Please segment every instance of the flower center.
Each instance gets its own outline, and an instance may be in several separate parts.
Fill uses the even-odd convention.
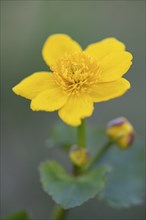
[[[81,53],[75,53],[70,55],[66,55],[59,59],[56,64],[51,67],[56,83],[63,88],[63,91],[68,93],[69,94],[78,94],[78,93],[83,91],[84,92],[88,90],[93,84],[95,84],[100,76],[100,72],[99,65],[95,59],[84,52],[79,52]]]

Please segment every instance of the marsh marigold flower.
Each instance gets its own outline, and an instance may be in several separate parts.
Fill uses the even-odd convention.
[[[90,45],[83,51],[80,45],[65,34],[56,34],[49,37],[46,41],[41,52],[46,63],[51,68],[51,72],[44,71],[35,73],[26,78],[13,88],[13,90],[16,94],[31,100],[31,104],[30,106],[33,111],[48,111],[50,112],[58,110],[58,113],[61,119],[66,123],[73,126],[77,126],[81,124],[81,119],[92,115],[94,108],[94,103],[105,101],[121,96],[130,88],[130,83],[122,77],[128,70],[131,65],[132,55],[128,52],[125,51],[125,45],[116,39],[114,38],[108,38],[96,43]]]
[[[135,132],[133,127],[131,123],[124,117],[121,117],[114,119],[108,122],[107,127],[107,134],[111,140],[112,139],[120,148],[125,149],[132,145],[133,142],[135,138]]]

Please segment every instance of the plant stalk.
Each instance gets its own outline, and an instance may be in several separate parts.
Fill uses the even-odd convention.
[[[81,148],[85,148],[86,144],[86,138],[85,123],[83,119],[81,125],[80,124],[77,128],[77,146]]]
[[[86,146],[86,140],[85,127],[85,123],[82,119],[82,121],[81,125],[77,127],[77,143],[78,147],[83,148]],[[53,216],[53,219],[51,220],[64,220],[68,210],[63,209],[61,206],[57,205],[56,205]],[[73,175],[75,175],[75,176],[80,174],[80,168],[74,165],[73,166]]]
[[[67,212],[67,210],[63,209],[61,206],[57,205],[56,206],[54,210],[53,217],[53,219],[51,220],[64,220]]]
[[[112,146],[113,142],[114,141],[110,141],[110,140],[104,144],[95,154],[84,168],[84,170],[85,170],[89,169],[93,164],[94,166],[94,163],[98,160],[99,162],[99,160],[106,151]]]

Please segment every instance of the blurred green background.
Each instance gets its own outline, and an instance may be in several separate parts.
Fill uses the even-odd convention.
[[[5,216],[21,209],[27,210],[33,220],[44,220],[49,219],[54,203],[43,191],[39,182],[38,165],[45,159],[55,157],[64,164],[64,155],[59,152],[50,151],[45,143],[51,128],[58,119],[57,113],[33,112],[29,109],[29,101],[13,94],[11,88],[25,77],[36,71],[47,71],[48,69],[43,60],[41,54],[41,50],[44,42],[49,35],[56,33],[66,33],[81,44],[84,49],[89,44],[111,36],[115,37],[125,43],[128,51],[132,53],[134,57],[133,64],[126,77],[131,82],[132,88],[123,97],[106,102],[96,104],[94,113],[92,117],[87,119],[88,123],[99,126],[104,125],[109,120],[118,116],[126,116],[134,125],[136,130],[140,137],[144,139],[145,135],[144,123],[145,119],[145,17],[145,1],[40,1],[1,1],[1,48],[2,52],[1,61],[1,89],[2,93],[1,98],[2,106],[1,128],[2,134],[1,161],[1,173],[2,177],[1,190],[1,215]],[[68,219],[73,220],[87,220],[91,219],[110,220],[116,220],[145,219],[145,210],[143,205],[127,209],[116,210],[94,199],[81,206],[70,211]]]

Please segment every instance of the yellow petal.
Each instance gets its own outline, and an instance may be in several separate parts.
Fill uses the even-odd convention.
[[[51,88],[53,87],[55,82],[54,81],[51,73],[47,72],[38,72],[36,73],[35,73],[26,78],[19,83],[12,89],[15,94],[16,92],[16,94],[26,98],[28,99],[32,99],[41,92],[49,88]]]
[[[85,53],[86,52],[90,55],[94,57],[99,61],[103,59],[106,56],[112,52],[117,51],[117,52],[120,51],[124,51],[125,49],[125,45],[121,42],[118,40],[114,38],[108,38],[106,39],[105,39],[96,43],[92,44],[91,44],[85,49]]]
[[[34,111],[54,111],[59,109],[65,104],[67,100],[67,96],[63,94],[63,93],[60,87],[57,86],[51,89],[45,90],[47,91],[42,92],[34,98],[31,102],[31,109]]]
[[[90,93],[91,97],[93,98],[94,102],[100,102],[105,101],[121,96],[130,88],[130,84],[126,79],[122,78],[117,80],[116,81],[104,83],[99,83],[95,86],[97,87],[92,88],[92,91]]]
[[[110,54],[103,59],[100,63],[101,72],[100,79],[98,79],[102,82],[105,82],[117,80],[117,79],[121,78],[121,76],[127,72],[130,67],[132,63],[132,57],[131,53],[127,52],[123,51],[125,52],[121,52],[117,53],[115,52]]]
[[[83,96],[84,95],[78,96],[73,96],[69,97],[68,101],[67,102],[59,111],[59,115],[62,120],[66,123],[73,126],[77,126],[81,124],[81,119],[91,116],[94,109],[93,104],[93,102],[90,97],[86,94]]]
[[[71,54],[75,52],[79,52],[83,50],[81,49],[80,45],[77,42],[73,41],[68,35],[62,34],[56,34],[49,37],[48,38],[45,43],[42,50],[42,54],[45,61],[49,66],[53,65],[60,57],[66,54]]]

